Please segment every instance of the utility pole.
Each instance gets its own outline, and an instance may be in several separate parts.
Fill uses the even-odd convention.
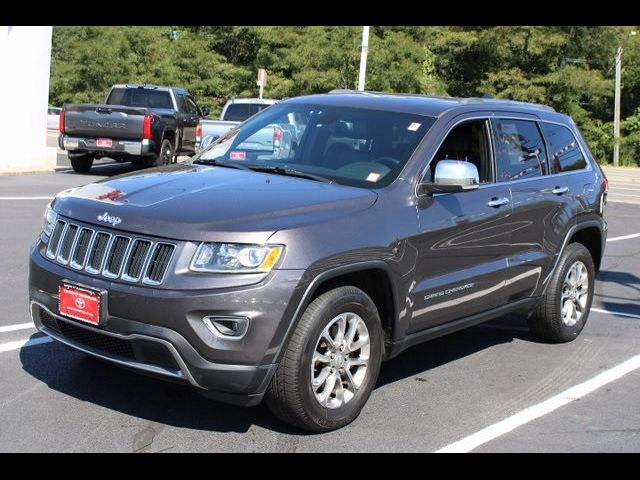
[[[614,112],[614,140],[613,163],[614,166],[619,166],[620,140],[620,107],[621,85],[621,68],[623,49],[621,45],[617,50],[615,57],[615,89]]]
[[[368,52],[369,30],[369,26],[363,26],[360,66],[358,82],[358,91],[364,91],[365,85],[366,68]]]
[[[621,105],[621,87],[622,65],[622,57],[624,50],[623,46],[619,46],[616,52],[615,59],[615,87],[614,110],[614,140],[613,163],[614,166],[619,166],[620,144],[620,127]],[[624,42],[625,47],[630,37],[637,35],[637,31],[630,31],[627,36]]]

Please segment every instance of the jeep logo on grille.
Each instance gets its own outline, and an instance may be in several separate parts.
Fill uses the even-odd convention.
[[[107,211],[103,213],[104,214],[98,215],[97,220],[103,222],[110,224],[114,227],[121,223],[123,221],[120,217],[109,215]]]

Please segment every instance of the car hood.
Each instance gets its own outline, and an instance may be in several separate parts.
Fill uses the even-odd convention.
[[[364,210],[375,203],[378,195],[370,190],[292,177],[221,167],[189,164],[181,164],[126,174],[61,192],[54,201],[53,208],[59,214],[81,221],[125,231],[180,240],[211,241],[264,242],[276,231],[318,222],[325,222]]]

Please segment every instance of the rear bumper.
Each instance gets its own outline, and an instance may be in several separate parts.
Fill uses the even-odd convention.
[[[112,139],[112,147],[97,147],[95,138],[77,137],[71,136],[64,134],[60,134],[58,140],[59,148],[72,152],[76,151],[89,152],[113,153],[124,154],[139,156],[147,155],[153,151],[152,141],[145,139],[140,141],[120,140]]]

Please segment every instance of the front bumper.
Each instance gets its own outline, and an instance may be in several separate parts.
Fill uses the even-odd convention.
[[[75,137],[64,134],[60,134],[58,140],[59,147],[63,150],[71,151],[96,152],[107,152],[125,154],[139,156],[148,155],[152,150],[152,146],[150,140],[145,139],[140,141],[118,140],[112,139],[112,147],[97,147],[95,138]]]
[[[31,251],[29,289],[31,314],[36,328],[58,341],[102,359],[150,375],[194,386],[204,395],[229,403],[251,406],[260,402],[277,366],[275,356],[283,340],[290,314],[289,300],[300,278],[298,271],[274,272],[277,280],[248,288],[194,291],[166,290],[149,287],[126,285],[71,270],[45,259],[37,248],[37,241]],[[98,327],[58,315],[58,286],[62,280],[106,291],[103,320]],[[226,339],[213,335],[202,322],[203,315],[224,315],[247,316],[250,320],[248,331],[241,340]]]

